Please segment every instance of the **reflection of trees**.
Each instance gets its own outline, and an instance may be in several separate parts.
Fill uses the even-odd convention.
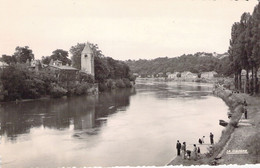
[[[130,96],[136,93],[134,89],[122,89],[114,91],[111,92],[103,93],[97,96],[88,96],[72,97],[65,99],[38,100],[26,102],[22,102],[17,104],[12,102],[3,104],[0,107],[1,135],[5,134],[11,139],[15,139],[16,136],[20,134],[29,133],[30,132],[30,128],[43,126],[44,127],[59,129],[69,128],[70,124],[74,121],[74,129],[85,129],[92,128],[100,124],[95,122],[95,118],[105,117],[111,114],[116,112],[118,108],[123,108],[129,106],[130,102]],[[114,108],[108,108],[112,106]]]
[[[98,100],[95,111],[96,111],[96,118],[105,117],[106,117],[110,114],[112,114],[116,112],[118,108],[130,106],[130,96],[136,94],[135,89],[133,88],[130,89],[124,89],[114,90],[110,92],[105,92],[100,94]]]
[[[92,128],[94,127],[95,107],[97,97],[92,96],[90,97],[80,97],[72,98],[73,100],[73,106],[71,106],[70,111],[72,112],[72,116],[74,123],[74,129],[85,129]]]

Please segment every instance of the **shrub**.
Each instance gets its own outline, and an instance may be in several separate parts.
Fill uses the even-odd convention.
[[[107,90],[107,85],[104,83],[99,83],[98,86],[100,92],[102,92],[106,90]]]
[[[82,83],[78,84],[75,90],[75,94],[78,95],[82,95],[87,94],[87,92],[90,87],[88,83]]]
[[[50,92],[51,97],[55,98],[59,98],[66,95],[67,91],[67,90],[61,87],[56,84],[53,83],[52,85],[51,83]]]
[[[89,74],[83,73],[85,72],[80,72],[79,77],[79,81],[81,82],[94,83],[95,80],[93,76]]]
[[[115,89],[116,87],[115,83],[112,79],[108,79],[106,83],[108,89]]]
[[[123,81],[125,85],[125,87],[129,88],[133,86],[132,85],[129,79],[125,78],[123,78]]]
[[[125,88],[126,86],[122,79],[117,79],[116,82],[116,87],[121,88]]]

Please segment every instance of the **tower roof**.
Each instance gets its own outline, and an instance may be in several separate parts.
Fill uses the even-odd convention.
[[[88,43],[85,43],[85,46],[82,52],[83,53],[87,53],[88,54],[93,53],[93,52],[90,46],[90,43],[86,42]]]

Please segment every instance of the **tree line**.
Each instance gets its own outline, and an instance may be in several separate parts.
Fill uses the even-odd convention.
[[[235,88],[239,90],[244,90],[248,93],[255,94],[259,92],[259,85],[257,76],[260,63],[260,6],[260,2],[255,7],[252,14],[248,13],[243,13],[239,22],[235,22],[232,26],[231,33],[230,45],[228,50],[230,61],[230,65],[232,69],[232,73],[234,74],[234,78]],[[242,74],[242,70],[245,70],[246,74],[245,75],[245,80],[243,83]]]
[[[191,54],[185,54],[178,57],[169,58],[167,57],[162,57],[150,60],[143,59],[135,60],[127,60],[126,63],[134,73],[137,73],[142,76],[153,75],[160,73],[164,73],[165,74],[168,72],[172,73],[175,72],[180,72],[189,71],[193,73],[199,73],[211,71],[216,71],[216,72],[225,76],[228,76],[232,74],[232,72],[229,65],[229,59],[227,53],[215,55],[213,55],[213,53],[197,52],[199,53]]]

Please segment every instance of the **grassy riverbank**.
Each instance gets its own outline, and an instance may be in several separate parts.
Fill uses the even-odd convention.
[[[228,125],[222,132],[222,135],[218,143],[214,144],[209,152],[200,156],[197,161],[191,160],[184,160],[179,157],[177,157],[168,164],[171,165],[183,165],[187,166],[189,165],[228,164],[253,164],[260,163],[260,127],[260,97],[254,97],[244,94],[235,94],[230,91],[220,87],[214,90],[214,94],[224,100],[230,108],[232,116]],[[247,107],[248,111],[248,119],[244,120],[243,109],[243,102],[245,98],[248,103]],[[249,154],[239,154],[238,155],[239,151],[247,151]],[[230,154],[226,151],[238,152],[235,154]]]

